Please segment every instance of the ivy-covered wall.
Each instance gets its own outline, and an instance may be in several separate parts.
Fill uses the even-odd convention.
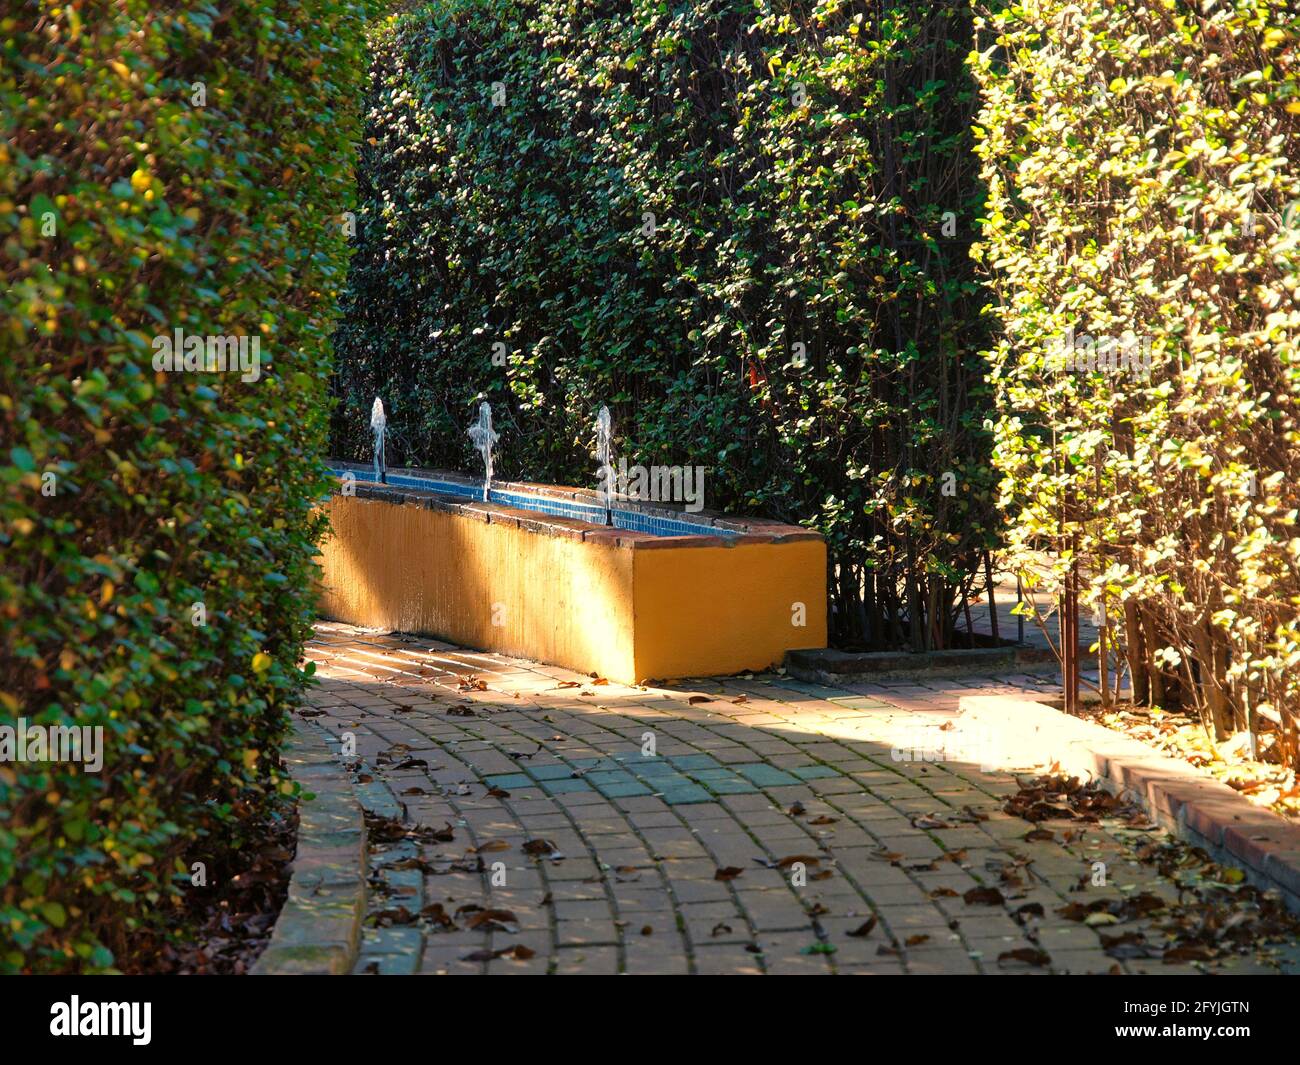
[[[968,5],[728,0],[610,3],[587,0],[454,0],[418,6],[393,20],[377,41],[362,163],[358,242],[336,345],[340,357],[332,441],[340,458],[370,457],[369,409],[377,393],[389,408],[389,462],[481,468],[466,433],[482,398],[492,403],[498,430],[497,476],[593,485],[594,420],[601,403],[613,411],[616,456],[641,465],[705,465],[707,505],[816,525],[830,541],[833,633],[842,646],[949,646],[961,593],[976,578],[991,524],[979,297],[968,252],[982,196],[970,141],[975,92],[963,65],[972,43]]]
[[[36,760],[30,743],[0,760],[0,970],[106,970],[138,933],[166,927],[199,862],[215,872],[250,818],[264,814],[287,788],[277,755],[287,707],[305,680],[297,665],[310,622],[315,499],[320,492],[333,311],[346,271],[345,219],[355,188],[352,166],[365,73],[365,3],[346,0],[249,0],[238,5],[95,0],[62,6],[19,0],[0,15],[0,620],[0,719],[11,741],[32,728],[100,729],[102,762]],[[166,342],[198,337],[205,354],[173,371]],[[242,337],[246,360],[237,372],[206,369],[208,353],[234,359]]]
[[[1197,708],[1218,737],[1251,724],[1272,734],[1273,757],[1300,758],[1295,730],[1300,701],[1300,440],[1296,406],[1300,391],[1300,82],[1297,73],[1300,20],[1266,0],[1115,2],[1083,6],[1059,0],[993,5],[983,14],[973,67],[983,89],[977,144],[990,199],[980,257],[989,270],[999,340],[989,353],[998,409],[995,452],[1011,527],[1009,548],[1056,590],[1076,572],[1081,603],[1102,621],[1105,646],[1124,650],[1138,700]]]

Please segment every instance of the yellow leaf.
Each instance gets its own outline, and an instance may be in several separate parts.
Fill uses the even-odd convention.
[[[257,673],[262,673],[269,669],[272,663],[271,656],[263,652],[259,652],[252,658],[252,669]]]

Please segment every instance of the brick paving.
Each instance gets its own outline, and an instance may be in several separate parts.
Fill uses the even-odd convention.
[[[349,761],[357,798],[382,830],[370,833],[368,918],[355,971],[383,973],[853,973],[872,974],[1199,971],[1202,966],[1109,958],[1095,929],[1056,915],[1064,903],[1145,890],[1174,899],[1174,885],[1133,857],[1134,847],[1159,835],[1115,823],[1067,827],[1051,842],[1024,839],[1032,825],[1002,811],[1015,776],[959,762],[904,760],[925,730],[943,729],[963,694],[1052,693],[1044,677],[971,679],[829,688],[771,673],[689,681],[660,688],[609,683],[562,668],[457,648],[441,641],[321,624],[308,652],[317,669],[308,724],[356,743]],[[1278,959],[1262,954],[1214,965],[1219,972],[1272,972]],[[982,885],[1000,886],[1006,903],[965,902],[963,894]],[[1046,952],[1047,965],[998,958],[1016,950]],[[1098,861],[1109,869],[1108,887],[1089,886]]]

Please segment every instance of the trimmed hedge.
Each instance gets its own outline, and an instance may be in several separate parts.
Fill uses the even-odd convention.
[[[365,4],[359,0],[249,0],[238,5],[95,0],[60,7],[20,0],[0,20],[0,228],[4,232],[0,273],[0,697],[4,724],[103,727],[106,759],[99,774],[72,763],[0,762],[0,971],[106,970],[137,933],[167,927],[199,861],[211,871],[249,818],[265,815],[291,787],[279,767],[278,747],[289,707],[306,679],[297,666],[311,619],[313,505],[324,485],[318,451],[325,429],[333,307],[347,267],[343,214],[354,194],[351,160],[359,134],[355,111],[365,73]],[[156,336],[257,337],[262,357],[257,381],[222,372],[158,373]]]
[[[379,393],[389,410],[391,461],[479,469],[466,431],[482,398],[492,403],[501,437],[496,465],[499,477],[593,484],[595,414],[602,403],[612,409],[617,454],[634,464],[707,466],[707,505],[817,525],[830,541],[833,635],[843,646],[950,646],[958,604],[975,579],[991,536],[992,476],[987,467],[978,290],[968,252],[980,196],[969,129],[976,94],[963,65],[971,43],[971,12],[962,5],[793,4],[719,0],[614,5],[583,0],[452,0],[422,5],[394,20],[377,42],[361,177],[360,228],[341,329],[333,448],[340,457],[369,458],[371,401]]]
[[[1124,650],[1138,700],[1196,707],[1217,736],[1248,727],[1273,733],[1273,757],[1300,760],[1296,729],[1300,708],[1300,434],[1296,407],[1300,391],[1300,80],[1297,69],[1300,22],[1276,5],[1257,0],[1204,4],[1123,0],[1082,8],[1065,0],[1040,0],[1026,5],[994,5],[984,15],[973,65],[982,87],[979,152],[990,193],[983,245],[1003,337],[990,354],[999,408],[996,455],[1015,549],[1028,566],[1045,546],[1058,552],[1042,579],[1055,591],[1076,571],[1082,600],[1103,622],[1105,646]],[[1122,358],[1126,340],[1133,354],[1149,344],[1150,362]]]

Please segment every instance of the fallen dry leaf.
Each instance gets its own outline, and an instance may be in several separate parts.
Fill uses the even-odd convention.
[[[962,895],[963,901],[969,905],[1000,905],[1004,903],[1005,899],[1001,891],[993,887],[983,886],[970,889]]]
[[[1020,948],[1003,952],[998,955],[998,964],[1002,965],[1003,961],[1015,961],[1036,966],[1049,966],[1051,961],[1050,957],[1044,950],[1033,948]]]
[[[469,955],[463,956],[462,960],[480,962],[490,961],[498,958],[509,957],[519,960],[526,960],[535,956],[535,951],[522,944],[516,944],[495,951],[484,949],[473,952]]]
[[[524,852],[532,856],[547,857],[557,860],[563,856],[551,841],[539,838],[525,842],[521,848]]]

